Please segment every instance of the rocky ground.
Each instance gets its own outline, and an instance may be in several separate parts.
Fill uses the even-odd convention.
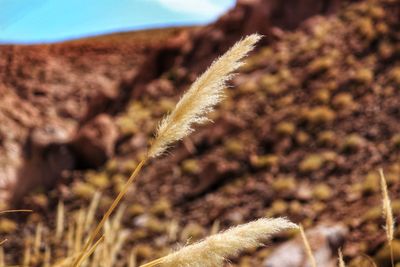
[[[100,211],[105,209],[144,153],[158,120],[172,108],[183,91],[212,60],[242,35],[256,30],[268,36],[248,60],[227,91],[228,97],[212,115],[213,123],[202,127],[160,159],[149,163],[127,196],[123,225],[130,230],[122,255],[127,255],[133,246],[137,260],[142,262],[161,255],[180,244],[197,240],[217,230],[265,216],[285,216],[311,230],[310,238],[319,260],[319,266],[335,266],[336,250],[341,245],[348,266],[370,266],[366,254],[374,259],[379,266],[389,266],[381,209],[378,168],[385,168],[395,216],[400,212],[400,200],[396,199],[400,190],[400,124],[398,119],[400,103],[400,2],[393,0],[369,1],[352,3],[335,1],[303,7],[319,1],[300,1],[295,16],[282,1],[240,1],[235,9],[210,26],[193,29],[175,29],[148,39],[140,34],[132,40],[123,35],[44,46],[0,46],[1,59],[0,112],[1,125],[2,173],[5,188],[17,182],[17,188],[11,196],[3,194],[21,207],[34,209],[35,213],[28,215],[15,214],[0,219],[0,230],[10,241],[3,245],[9,261],[15,260],[24,242],[23,237],[34,233],[34,224],[40,221],[49,227],[53,227],[57,202],[61,199],[70,213],[88,204],[96,191],[101,191]],[[250,251],[231,261],[233,266],[306,266],[300,242],[289,233],[277,237],[268,247],[255,251]],[[400,260],[400,240],[394,240],[396,259]],[[284,259],[293,258],[298,253],[298,263],[283,263]],[[122,256],[117,266],[124,266],[127,257]],[[26,188],[41,185],[28,195]],[[276,247],[290,239],[283,249]],[[168,40],[161,46],[159,40]]]

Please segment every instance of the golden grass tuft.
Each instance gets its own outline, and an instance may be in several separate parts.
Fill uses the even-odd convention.
[[[234,227],[218,234],[212,235],[207,238],[203,241],[185,247],[171,254],[141,266],[142,267],[160,266],[165,267],[207,267],[222,266],[228,257],[235,256],[244,250],[256,248],[260,246],[272,235],[284,230],[298,228],[298,226],[284,218],[279,218],[273,219],[263,218],[252,222]]]
[[[1,263],[5,260],[5,256],[1,259],[2,248],[0,245],[0,266],[27,266],[60,267],[69,267],[77,257],[86,241],[86,236],[91,231],[101,195],[97,192],[93,197],[89,207],[72,212],[67,212],[62,202],[58,202],[56,220],[54,228],[48,228],[40,222],[33,233],[27,233],[24,237],[24,250],[22,254],[18,265],[5,265]],[[116,265],[117,258],[128,236],[128,230],[122,228],[121,222],[125,207],[121,206],[117,211],[115,215],[106,222],[102,235],[89,249],[82,258],[81,262],[83,266],[92,267],[111,267]]]

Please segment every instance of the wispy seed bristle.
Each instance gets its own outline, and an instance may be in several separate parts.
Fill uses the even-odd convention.
[[[156,266],[169,267],[206,267],[223,266],[224,261],[229,257],[238,255],[243,250],[259,247],[272,235],[284,230],[299,227],[284,218],[269,219],[264,218],[246,224],[235,227],[218,234],[210,236],[203,241],[185,247],[165,257],[148,264],[142,265],[142,267]]]
[[[177,104],[173,111],[161,121],[156,132],[155,138],[149,150],[148,155],[152,158],[160,155],[174,142],[182,139],[193,131],[193,124],[201,124],[208,121],[207,114],[224,98],[224,90],[227,81],[233,77],[232,73],[236,70],[243,64],[242,59],[253,49],[255,44],[262,37],[257,34],[252,34],[237,43],[229,50],[212,64],[192,85],[188,91],[183,96]]]

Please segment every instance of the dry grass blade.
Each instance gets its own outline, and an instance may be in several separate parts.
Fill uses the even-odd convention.
[[[37,225],[34,239],[34,243],[33,247],[34,255],[39,255],[40,251],[43,234],[43,225],[42,223],[38,223],[38,225]]]
[[[149,152],[149,157],[156,157],[163,153],[173,142],[180,140],[191,133],[193,124],[200,124],[208,121],[206,116],[213,108],[216,104],[220,102],[224,95],[223,91],[226,85],[226,82],[232,78],[232,73],[236,70],[243,64],[241,60],[252,50],[255,44],[262,36],[253,34],[236,43],[233,47],[217,60],[213,62],[207,71],[198,78],[180,100],[173,111],[161,121],[157,130],[156,135]]]
[[[56,225],[56,231],[55,236],[56,240],[60,240],[62,237],[64,229],[64,224],[65,210],[63,202],[59,201],[57,208]]]
[[[394,234],[394,223],[393,214],[392,210],[391,203],[388,192],[386,180],[382,169],[379,169],[379,171],[381,179],[382,201],[383,205],[383,214],[386,222],[385,229],[389,247],[390,250],[391,260],[392,267],[394,267],[394,259],[392,243]]]
[[[137,267],[136,251],[134,250],[132,250],[129,256],[128,265],[128,267]]]
[[[316,261],[314,256],[310,245],[305,233],[304,229],[302,225],[299,226],[301,227],[299,227],[303,243],[309,260],[312,267],[317,267]]]
[[[80,262],[78,262],[78,266],[79,265],[83,262],[84,262],[86,258],[90,257],[90,255],[92,255],[98,246],[104,241],[105,237],[104,235],[100,237],[96,242],[84,255],[80,260]]]
[[[12,210],[6,210],[0,211],[0,215],[8,213],[14,213],[21,212],[25,212],[29,213],[34,211],[26,209],[25,209],[16,209]]]
[[[4,266],[6,265],[5,260],[4,250],[3,247],[0,247],[0,266]]]
[[[341,250],[339,247],[338,254],[338,259],[339,267],[346,267],[345,263],[343,259],[343,255]]]
[[[146,156],[137,166],[95,229],[90,235],[80,254],[72,266],[77,267],[82,258],[96,238],[99,234],[105,223],[127,192],[130,186],[135,180],[138,174],[147,161],[163,153],[169,145],[176,141],[181,139],[192,132],[192,124],[197,123],[202,123],[207,121],[206,114],[223,98],[223,90],[227,81],[232,78],[232,73],[236,70],[243,64],[241,61],[254,47],[255,43],[262,37],[257,34],[253,34],[236,43],[232,48],[212,64],[208,70],[198,78],[177,104],[171,114],[162,120],[155,135],[155,139],[150,147]]]
[[[45,249],[44,257],[43,261],[44,263],[43,262],[43,267],[50,267],[51,265],[51,252],[50,247],[46,246]]]
[[[99,204],[100,203],[101,195],[99,192],[96,192],[93,197],[89,206],[88,211],[87,209],[87,214],[85,222],[84,229],[86,231],[91,227],[94,220],[96,211]]]
[[[25,247],[23,255],[23,262],[22,266],[28,266],[30,265],[31,257],[31,248],[29,244],[30,244],[30,238],[27,238],[25,241]]]
[[[368,255],[363,253],[363,254],[360,255],[367,260],[371,265],[373,267],[378,267],[374,260]]]
[[[271,235],[287,229],[297,228],[298,226],[284,218],[268,219],[264,218],[249,223],[232,228],[224,232],[211,236],[200,242],[185,247],[178,251],[149,263],[142,265],[141,267],[161,266],[166,267],[205,267],[222,266],[225,260],[229,257],[237,255],[240,252],[247,249],[255,248],[262,245]]]

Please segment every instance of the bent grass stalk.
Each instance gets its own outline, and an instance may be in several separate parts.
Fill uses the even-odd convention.
[[[157,157],[164,153],[171,144],[182,139],[193,131],[193,125],[205,123],[209,120],[206,115],[213,110],[214,106],[220,102],[224,96],[224,89],[227,83],[233,76],[233,72],[243,65],[242,59],[253,49],[256,42],[262,37],[257,34],[252,34],[238,42],[222,56],[211,64],[211,65],[192,85],[179,101],[172,112],[162,120],[156,132],[155,137],[144,159],[139,163],[95,229],[90,235],[88,240],[77,258],[71,266],[78,267],[89,248],[99,234],[105,223],[125,195],[131,185],[135,180],[141,169],[149,159]]]

